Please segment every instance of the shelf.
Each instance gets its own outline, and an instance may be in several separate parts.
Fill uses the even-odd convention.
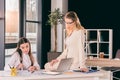
[[[111,60],[112,56],[112,36],[113,32],[112,34],[112,29],[87,29],[86,32],[86,37],[85,41],[86,39],[85,43],[86,49],[85,47],[86,54],[87,56],[92,55],[96,57],[99,57],[99,53],[102,52],[104,52],[104,56],[107,58],[110,58]]]

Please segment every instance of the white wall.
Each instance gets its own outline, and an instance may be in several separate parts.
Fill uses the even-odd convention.
[[[68,0],[51,0],[51,11],[53,11],[57,8],[60,8],[60,11],[64,13],[66,13],[68,10]],[[63,29],[65,28],[63,24],[58,24],[57,29],[57,33],[58,31],[57,36],[58,36],[57,39],[57,45],[58,43],[57,48],[57,52],[62,52],[63,50]],[[54,50],[54,46],[55,48],[53,41],[54,43],[54,35],[51,35],[51,52],[53,48]],[[53,27],[51,30],[51,34],[53,34]]]

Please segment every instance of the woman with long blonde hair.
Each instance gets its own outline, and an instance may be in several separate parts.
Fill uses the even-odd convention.
[[[86,58],[84,50],[84,46],[85,34],[84,35],[85,31],[85,30],[83,26],[82,27],[79,19],[77,15],[74,11],[70,11],[66,13],[64,17],[65,26],[66,30],[65,46],[65,48],[61,55],[59,56],[55,59],[50,62],[46,63],[45,65],[45,69],[48,70],[57,69],[58,66],[61,59],[68,58],[73,58],[73,61],[71,66],[70,69],[79,69],[79,70],[87,72],[88,70],[85,64],[85,60]]]

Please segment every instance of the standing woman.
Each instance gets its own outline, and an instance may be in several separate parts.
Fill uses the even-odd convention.
[[[65,47],[65,48],[61,55],[59,56],[55,59],[50,62],[49,62],[45,64],[45,68],[46,70],[50,70],[57,69],[58,66],[61,59],[68,58],[73,58],[73,62],[70,68],[71,69],[79,69],[83,71],[88,71],[88,70],[85,64],[86,56],[85,58],[84,46],[85,34],[84,36],[85,32],[84,26],[83,28],[80,23],[80,22],[76,13],[72,11],[66,13],[64,18],[66,31]]]
[[[40,70],[40,67],[37,61],[33,56],[31,52],[31,45],[28,39],[27,39],[23,37],[21,38],[20,39],[18,42],[16,51],[14,52],[8,64],[6,65],[4,69],[7,70],[9,70],[11,65],[11,67],[14,67],[18,69],[16,70],[27,70],[32,72],[36,70]]]

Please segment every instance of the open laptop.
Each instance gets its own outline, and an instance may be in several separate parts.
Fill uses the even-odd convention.
[[[60,74],[61,72],[68,71],[70,68],[73,61],[73,59],[71,58],[64,58],[66,59],[61,59],[61,60],[59,64],[57,69],[55,70],[48,71],[44,71],[43,73],[48,74]]]

